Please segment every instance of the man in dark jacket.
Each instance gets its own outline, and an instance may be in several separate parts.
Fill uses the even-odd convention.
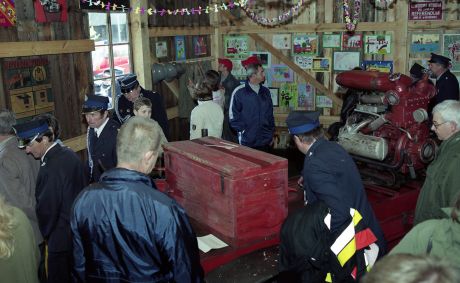
[[[88,124],[87,137],[88,163],[88,175],[90,178],[90,182],[97,182],[104,171],[108,170],[116,166],[117,161],[116,150],[116,139],[119,127],[119,122],[109,118],[108,107],[109,99],[103,96],[88,95],[86,100],[83,105],[82,113],[85,117]]]
[[[331,232],[334,233],[340,232],[340,229],[349,222],[350,216],[350,209],[355,209],[361,214],[365,224],[378,239],[379,254],[384,255],[386,246],[383,233],[368,201],[366,196],[359,172],[353,160],[347,152],[337,143],[328,141],[324,139],[322,129],[319,122],[319,112],[299,111],[291,111],[286,121],[289,131],[292,136],[297,147],[305,156],[304,166],[302,174],[303,180],[303,187],[305,195],[305,201],[309,203],[313,203],[317,201],[324,201],[331,210]]]
[[[120,123],[122,124],[128,120],[132,116],[134,116],[133,111],[133,102],[139,97],[145,97],[151,100],[152,104],[152,109],[151,118],[159,123],[167,139],[170,140],[168,119],[163,98],[159,93],[147,90],[141,87],[137,79],[137,75],[130,74],[118,80],[122,95],[116,97],[115,106],[115,112]]]
[[[445,100],[459,100],[459,84],[457,79],[455,75],[450,72],[449,67],[451,59],[444,56],[438,55],[434,53],[431,53],[431,59],[427,62],[429,62],[429,67],[433,77],[436,78],[436,94],[430,101],[428,108],[428,113],[431,113],[434,107],[441,102]]]
[[[232,94],[236,87],[238,87],[240,84],[239,80],[236,79],[231,72],[233,68],[233,64],[232,61],[226,58],[219,58],[218,61],[219,65],[218,70],[221,76],[221,84],[225,90],[224,98],[225,96],[224,107],[224,113],[223,134],[223,138],[226,140],[237,143],[238,142],[236,133],[230,126],[228,113],[229,113],[230,102]]]
[[[139,117],[131,117],[121,128],[117,138],[117,152],[118,162],[117,167],[106,172],[102,176],[99,183],[95,183],[84,189],[75,202],[71,219],[74,248],[74,273],[78,282],[203,282],[203,274],[200,262],[196,237],[185,212],[176,202],[157,190],[148,175],[154,167],[159,153],[160,139],[159,126],[150,119]]]
[[[40,230],[47,247],[45,254],[42,254],[42,258],[47,259],[47,283],[60,283],[71,282],[72,252],[72,242],[70,226],[70,214],[72,205],[77,195],[86,185],[87,178],[83,164],[72,150],[57,143],[53,133],[44,119],[38,119],[15,126],[20,148],[25,148],[26,152],[41,160],[41,166],[39,170],[35,192],[36,202],[36,212]]]
[[[264,69],[256,56],[252,56],[241,62],[246,69],[247,79],[245,84],[240,86],[235,89],[230,102],[229,113],[230,125],[238,133],[238,142],[242,145],[265,151],[269,151],[273,143],[273,135],[275,126],[274,121],[273,106],[269,89],[261,85],[265,80]]]

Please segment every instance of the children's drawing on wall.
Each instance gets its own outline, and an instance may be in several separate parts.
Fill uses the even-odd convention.
[[[318,36],[316,35],[295,35],[293,38],[293,53],[296,55],[317,55],[318,51]]]
[[[440,49],[440,34],[429,34],[419,33],[415,33],[411,35],[411,40],[410,53],[417,56],[428,57],[430,56],[430,53],[438,53]]]
[[[323,42],[323,48],[340,48],[341,46],[341,35],[339,34],[325,34],[322,36]]]
[[[389,35],[369,35],[365,36],[365,53],[368,54],[381,54],[383,55],[392,53],[391,52],[391,36]]]
[[[363,69],[367,71],[376,71],[381,72],[392,73],[393,71],[393,61],[386,61],[368,60],[364,60],[363,63]]]
[[[264,69],[266,69],[270,68],[271,64],[271,53],[269,52],[257,52],[253,51],[255,52],[250,52],[251,55],[255,55],[259,60],[259,61]]]
[[[278,65],[273,65],[271,68],[271,73],[274,82],[292,82],[293,80],[293,71],[286,65],[280,64]]]
[[[272,44],[274,48],[279,49],[283,49],[287,50],[291,49],[291,34],[274,34],[272,40]]]
[[[193,39],[194,54],[198,56],[201,55],[206,55],[207,53],[207,46],[206,37],[204,36],[194,36]]]
[[[443,55],[451,59],[451,63],[452,65],[451,70],[454,71],[460,71],[460,34],[444,34],[443,39]]]
[[[185,37],[183,36],[175,36],[175,47],[176,59],[177,61],[186,60],[185,45]]]
[[[334,70],[338,71],[342,71],[351,70],[356,67],[360,67],[360,52],[334,52]]]
[[[247,57],[248,53],[249,45],[247,36],[225,36],[224,39],[224,56],[227,57],[234,57],[238,58]]]
[[[279,94],[280,100],[280,106],[293,109],[297,107],[297,84],[295,83],[282,83],[280,86],[280,90]]]
[[[342,45],[343,49],[360,49],[362,46],[362,34],[356,34],[343,33],[342,36]]]
[[[298,56],[294,56],[294,60],[295,64],[299,66],[300,68],[305,69],[312,69],[313,57],[309,56],[296,55]]]
[[[315,108],[314,97],[315,99],[315,91],[314,87],[310,84],[306,83],[298,83],[298,108],[301,108],[307,110],[314,110]]]
[[[331,64],[330,63],[330,58],[313,58],[312,69],[312,71],[317,72],[326,72],[330,71]]]
[[[0,3],[0,27],[6,27],[15,26],[16,22],[16,14],[15,5],[13,0],[1,0]]]

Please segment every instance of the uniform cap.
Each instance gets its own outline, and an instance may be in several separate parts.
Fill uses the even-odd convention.
[[[102,110],[107,110],[108,108],[109,101],[108,97],[102,96],[92,95],[88,95],[87,98],[83,104],[82,111],[83,114]]]
[[[431,53],[431,59],[427,62],[432,63],[437,63],[441,64],[445,66],[449,66],[451,59],[447,57],[440,55],[434,54],[436,53]]]
[[[49,127],[45,119],[36,119],[38,120],[33,120],[23,123],[14,126],[15,131],[18,139],[18,147],[23,148],[25,147],[33,141],[40,135],[45,133],[49,131]]]
[[[300,134],[304,134],[312,131],[320,125],[319,121],[320,111],[291,111],[286,119],[286,123],[290,134],[295,135]]]
[[[417,79],[421,79],[423,76],[426,70],[424,67],[417,63],[414,63],[411,68],[410,71],[411,76],[412,76]]]
[[[133,74],[129,74],[119,79],[118,80],[121,90],[122,93],[127,93],[139,85],[139,83],[137,79],[137,76]]]

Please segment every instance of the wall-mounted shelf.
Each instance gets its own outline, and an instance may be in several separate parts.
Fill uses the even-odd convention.
[[[55,41],[42,41],[20,42],[6,42],[0,43],[0,58],[17,57],[29,56],[44,55],[58,54],[71,53],[90,52],[95,50],[94,40],[57,40]]]

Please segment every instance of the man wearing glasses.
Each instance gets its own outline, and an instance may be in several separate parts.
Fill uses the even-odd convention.
[[[14,126],[19,142],[18,146],[42,162],[38,174],[35,191],[36,205],[36,212],[40,230],[44,240],[44,247],[42,251],[42,257],[46,262],[48,283],[59,282],[71,282],[72,254],[72,241],[70,227],[70,211],[75,198],[86,185],[87,178],[83,164],[72,150],[57,143],[53,132],[45,119],[38,119]]]
[[[137,79],[137,75],[131,74],[117,80],[120,87],[122,95],[121,96],[117,96],[115,104],[115,111],[120,123],[124,123],[132,116],[134,116],[133,111],[133,104],[136,99],[140,97],[147,97],[152,103],[152,109],[151,118],[159,123],[167,139],[170,141],[168,120],[163,99],[159,93],[147,90],[141,87]]]
[[[459,175],[460,162],[460,102],[456,100],[445,100],[434,107],[433,111],[432,128],[431,128],[442,142],[438,150],[435,158],[427,169],[426,178],[418,199],[415,214],[414,225],[426,220],[444,218],[445,216],[441,209],[445,207],[450,207],[460,192],[460,173]]]

